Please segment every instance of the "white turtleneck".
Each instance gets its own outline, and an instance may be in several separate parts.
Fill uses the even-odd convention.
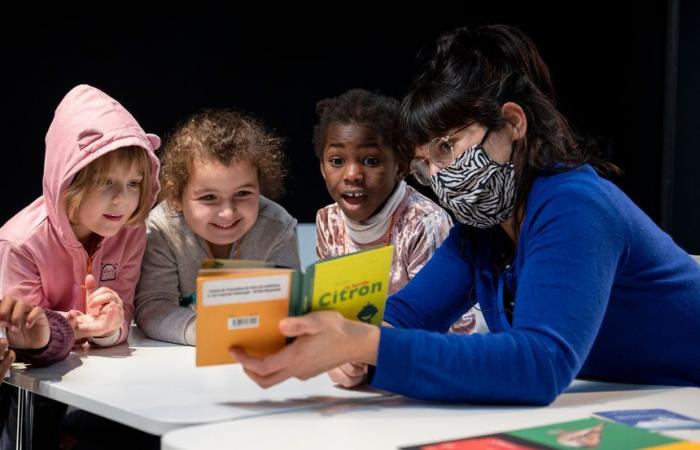
[[[364,221],[355,221],[349,218],[341,211],[349,236],[356,244],[367,244],[378,240],[385,234],[391,224],[393,215],[403,199],[406,191],[406,183],[402,179],[396,186],[393,192],[387,200],[382,209]]]

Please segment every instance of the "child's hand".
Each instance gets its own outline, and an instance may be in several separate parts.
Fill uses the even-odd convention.
[[[48,344],[50,337],[50,327],[44,310],[40,307],[7,296],[2,299],[0,306],[0,326],[7,327],[6,331],[9,341],[14,348],[23,349],[38,349],[44,347]]]
[[[123,303],[118,294],[110,288],[104,287],[98,288],[95,278],[92,274],[88,274],[85,279],[86,314],[76,309],[68,312],[68,319],[73,325],[76,337],[76,340],[93,337],[101,337],[110,335],[120,328],[124,319]]]
[[[92,274],[88,274],[85,279],[86,299],[86,314],[99,315],[102,308],[110,303],[114,303],[121,308],[123,308],[121,299],[115,291],[106,287],[102,287],[98,288],[95,278]]]
[[[89,314],[85,314],[78,310],[71,310],[69,321],[75,324],[74,329],[77,340],[92,337],[100,337],[109,335],[116,331],[121,325],[123,321],[123,310],[114,306],[114,304],[110,303],[102,308],[98,315]]]
[[[9,347],[8,340],[4,338],[0,338],[0,382],[6,373],[9,377],[9,370],[11,366],[15,360],[15,354]]]
[[[363,363],[357,363],[349,362],[331,370],[328,373],[332,381],[346,388],[353,387],[362,383],[363,383],[368,372],[368,365]]]

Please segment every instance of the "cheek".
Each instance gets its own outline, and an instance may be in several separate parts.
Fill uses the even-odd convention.
[[[186,222],[191,228],[195,228],[203,226],[208,222],[211,215],[211,208],[198,202],[193,202],[185,201],[182,206],[182,210]]]
[[[377,169],[368,174],[367,179],[367,183],[372,189],[383,192],[390,191],[392,190],[396,182],[396,173],[385,168],[380,168],[382,169]]]
[[[330,188],[335,186],[339,183],[337,182],[342,179],[342,174],[341,170],[337,169],[327,169],[325,177],[324,177],[326,185]]]
[[[242,215],[249,221],[253,221],[253,222],[257,219],[259,208],[259,202],[258,198],[255,198],[245,202],[244,204],[240,205],[239,210]]]
[[[141,196],[141,191],[139,190],[135,190],[129,193],[129,205],[131,209],[132,213],[133,212],[138,208]]]
[[[77,210],[76,215],[79,222],[83,222],[97,215],[99,215],[101,210],[104,209],[105,202],[100,201],[99,196],[92,196],[81,203]]]

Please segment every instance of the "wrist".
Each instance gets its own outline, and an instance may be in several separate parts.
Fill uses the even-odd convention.
[[[106,335],[97,337],[89,337],[88,340],[90,343],[95,344],[102,347],[110,346],[114,344],[118,341],[121,336],[121,329],[117,327],[117,329],[110,333]]]
[[[345,326],[346,342],[349,347],[348,349],[349,361],[360,362],[371,365],[375,365],[377,360],[380,332],[380,328],[377,326],[356,321],[346,320]]]

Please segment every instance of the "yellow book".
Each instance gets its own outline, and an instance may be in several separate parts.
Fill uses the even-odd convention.
[[[279,332],[278,324],[281,319],[320,310],[337,310],[347,318],[377,325],[381,325],[387,293],[393,246],[384,246],[318,262],[307,267],[304,272],[272,267],[261,261],[209,260],[204,262],[197,278],[196,366],[236,363],[228,348],[238,345],[252,355],[263,356],[279,351],[286,344],[286,338]]]

